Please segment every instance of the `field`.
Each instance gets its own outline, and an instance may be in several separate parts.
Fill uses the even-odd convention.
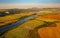
[[[59,30],[60,29],[60,23],[56,23],[56,26],[51,26],[51,27],[49,26],[48,27],[45,27],[38,29],[38,33],[39,33],[41,38],[60,38],[60,30]],[[46,16],[42,16],[41,18],[43,18],[42,20],[45,20],[46,19],[47,22],[49,18],[51,22],[51,20],[60,20],[60,17],[59,16],[60,16],[60,14],[57,14],[57,15],[46,15]],[[40,17],[37,18],[38,20],[40,20]],[[44,18],[46,18],[44,19]]]
[[[2,38],[60,38],[60,10],[56,8],[57,9],[51,9],[53,8],[49,9],[51,8],[47,9],[48,8],[44,9],[40,9],[42,10],[32,12],[32,11],[26,13],[22,13],[9,15],[2,17],[0,17],[0,27],[10,23],[12,23],[17,21],[21,18],[25,16],[29,16],[34,14],[35,13],[39,16],[34,19],[30,20],[29,20],[25,22],[19,26],[11,30],[10,30],[1,37]]]
[[[23,17],[26,16],[32,15],[34,13],[27,13],[29,14],[24,13],[21,13],[17,14],[9,15],[2,17],[0,17],[0,26],[3,26],[10,23],[17,21],[18,19]]]

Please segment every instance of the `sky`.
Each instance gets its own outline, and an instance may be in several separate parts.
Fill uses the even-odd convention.
[[[60,0],[0,0],[0,4],[2,4],[9,3],[7,4],[16,3],[14,4],[19,3],[17,4],[26,3],[60,3]]]
[[[57,6],[60,6],[60,0],[0,0],[0,8],[5,8],[6,6],[7,8],[20,7],[21,8],[24,7],[25,8],[25,7],[32,7],[35,6],[36,7],[36,6],[41,6],[41,7],[45,5],[46,8],[48,6],[50,7],[50,4],[52,7],[56,6],[57,7]],[[58,5],[56,6],[56,5]],[[24,6],[26,6],[24,7]],[[42,6],[41,5],[42,5]],[[21,7],[20,6],[21,6]]]

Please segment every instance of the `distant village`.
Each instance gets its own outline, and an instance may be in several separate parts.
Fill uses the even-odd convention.
[[[59,8],[34,8],[24,9],[20,9],[17,8],[13,9],[0,9],[0,17],[7,15],[15,14],[22,13],[26,13],[33,12],[31,13],[35,12],[39,12],[38,11],[42,12],[43,10],[47,11],[45,10],[56,10],[57,9],[57,11],[60,10],[60,8],[58,9]]]

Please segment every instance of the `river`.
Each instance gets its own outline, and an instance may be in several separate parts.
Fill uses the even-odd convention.
[[[16,22],[10,24],[6,26],[0,27],[0,37],[3,33],[4,35],[4,31],[5,32],[15,27],[16,27],[29,20],[36,18],[38,15],[34,15],[27,17],[23,19],[19,20]]]

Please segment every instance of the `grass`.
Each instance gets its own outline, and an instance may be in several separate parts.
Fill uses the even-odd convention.
[[[6,33],[5,37],[8,38],[14,38],[12,37],[21,38],[27,38],[32,36],[33,38],[34,36],[34,34],[30,36],[28,35],[33,33],[29,33],[30,30],[35,30],[41,28],[42,27],[46,27],[46,26],[45,22],[34,19],[35,20],[30,20],[20,25],[19,27],[12,30],[8,31],[8,33]],[[45,25],[44,26],[44,24],[45,24]],[[33,32],[34,32],[35,31],[33,31]],[[36,35],[36,37],[37,37],[37,36]]]
[[[0,17],[0,26],[3,26],[9,23],[15,22],[16,21],[20,18],[26,16],[32,15],[34,13],[27,13],[29,14],[25,13],[21,13],[19,14],[15,14],[2,17]]]
[[[38,28],[38,30],[37,30],[40,36],[41,36],[41,38],[50,38],[51,37],[51,38],[54,38],[55,36],[56,35],[57,38],[60,37],[59,35],[60,35],[58,32],[60,32],[59,29],[60,29],[60,26],[59,25],[60,25],[60,23],[57,23],[57,27],[46,27],[46,25],[50,26],[54,21],[60,21],[60,17],[59,16],[60,16],[60,14],[52,14],[52,13],[57,12],[56,10],[53,9],[52,10],[45,11],[43,10],[43,12],[47,12],[49,14],[38,16],[38,17],[32,20],[27,21],[19,26],[20,26],[7,32],[4,36],[5,36],[5,38],[29,38],[30,36],[29,36],[30,33],[29,32],[30,30],[34,30]],[[8,22],[7,24],[10,23],[9,21],[11,21],[13,22],[19,19],[18,18],[24,17],[24,16],[29,16],[29,15],[34,14],[30,12],[30,13],[21,13],[21,14],[14,14],[14,15],[9,15],[4,17],[0,17],[1,19],[0,18],[1,22],[0,22],[0,26],[1,26],[1,24],[4,24],[5,26],[6,22]],[[34,37],[34,35],[32,31],[32,37]],[[36,14],[40,15],[40,12]],[[50,11],[53,12],[50,14]],[[47,22],[46,24],[45,22]],[[41,27],[43,27],[42,29]],[[44,22],[44,21],[46,21]],[[56,29],[58,29],[56,30]],[[46,9],[47,10],[47,9]],[[49,12],[49,13],[48,12]],[[5,18],[5,19],[4,18]],[[5,23],[5,24],[4,23]],[[44,25],[45,24],[45,25]],[[40,29],[39,29],[40,28]],[[58,32],[57,32],[58,31]]]
[[[27,38],[29,34],[28,33],[30,29],[31,30],[34,29],[36,26],[43,24],[44,22],[41,21],[41,22],[36,20],[30,20],[26,22],[19,26],[18,28],[16,28],[10,31],[8,31],[8,33],[6,34],[6,38],[13,38],[14,36],[16,36],[16,38],[20,37],[20,38],[25,38],[26,37]],[[27,34],[28,34],[28,35]]]

